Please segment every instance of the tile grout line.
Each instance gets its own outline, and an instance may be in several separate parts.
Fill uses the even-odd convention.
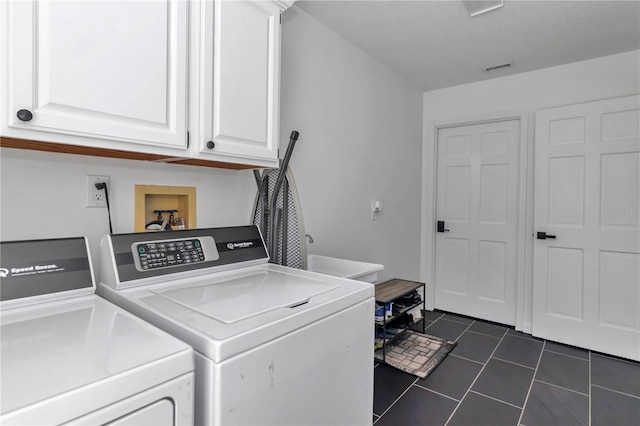
[[[427,330],[432,326],[438,321],[441,319],[461,325],[466,325],[466,328],[454,339],[448,339],[448,338],[445,340],[452,340],[456,342],[457,344],[458,339],[465,333],[469,330],[469,328],[477,321],[473,320],[470,324],[465,324],[458,322],[450,320],[447,320],[447,319],[443,317],[446,315],[444,315],[435,321],[427,328]]]
[[[581,392],[555,384],[551,383],[538,379],[533,378],[535,379],[533,380],[543,384],[567,391],[580,395],[589,397],[589,394],[588,394]]]
[[[441,317],[443,318],[440,318],[436,321],[432,322],[432,323],[427,329],[432,326],[438,321],[442,320],[459,325],[466,326],[465,330],[462,332],[466,332],[471,325],[472,324],[467,324],[463,323],[453,320],[448,319],[445,317]]]
[[[458,340],[463,334],[467,332],[476,321],[477,320],[473,320],[470,324],[469,323],[463,332],[459,334],[455,340],[455,341],[457,345]]]
[[[477,374],[472,383],[471,383],[460,401],[445,423],[446,426],[449,422],[453,417],[468,394],[480,375],[481,375],[489,361],[493,355],[504,339],[509,330],[507,329],[494,349],[488,359],[486,365],[485,363]]]
[[[493,359],[508,363],[525,368],[529,369],[530,370],[535,370],[535,367],[532,367],[521,364],[508,360],[496,357],[493,357]]]
[[[434,324],[435,322],[444,317],[445,314],[441,314],[439,317],[431,321],[426,319],[426,318],[423,314],[423,320],[432,322],[427,327],[427,328]]]
[[[446,318],[446,314],[444,314],[442,318],[441,316],[442,319],[447,319],[448,321],[455,322],[459,324],[465,325],[469,326],[476,322],[476,319],[470,320],[472,319],[468,319],[472,322],[469,323],[465,322],[461,322],[461,320],[449,319]],[[466,321],[463,317],[462,320],[464,320]],[[456,314],[452,314],[450,315],[454,315]]]
[[[523,404],[523,407],[517,424],[521,424],[524,413],[525,410],[530,396],[533,385],[536,380],[536,378],[538,370],[544,351],[546,344],[546,340],[544,340],[543,345],[541,349],[539,357],[530,386]]]
[[[408,391],[419,379],[419,377],[415,377],[417,378],[412,382],[407,387],[387,408],[381,415],[380,413],[378,420],[376,420],[376,422],[381,418],[399,401]],[[375,413],[376,412],[372,413],[375,414]]]
[[[475,394],[480,395],[498,402],[500,402],[510,406],[518,409],[519,410],[523,410],[523,407],[520,407],[516,405],[502,400],[488,395],[482,393],[477,391],[471,390],[470,391],[470,392]]]
[[[416,383],[412,386],[418,387],[417,388],[425,390],[441,396],[445,397],[454,401],[458,403],[461,401],[442,393],[436,391],[425,387]]]
[[[449,352],[448,356],[452,356],[458,358],[471,362],[482,365],[483,365],[487,364],[485,363],[467,358],[464,357],[456,354],[450,353]]]
[[[542,341],[546,341],[547,340],[542,340],[537,338],[531,337],[522,336],[517,334],[511,333],[508,332],[509,329],[507,329],[507,333],[509,336],[527,340],[534,341],[538,341],[538,342]],[[514,332],[516,331],[515,329]],[[524,334],[523,332],[522,334]]]
[[[551,353],[565,356],[579,360],[584,361],[590,361],[590,357],[589,355],[589,359],[582,358],[577,356],[570,355],[565,353],[555,351],[547,349],[546,351]]]
[[[618,391],[614,389],[607,388],[603,386],[592,384],[591,386],[605,390],[613,392],[618,394],[623,395],[636,399],[640,399],[640,396],[635,396],[637,395],[630,394],[620,391]]]
[[[640,362],[626,359],[602,353],[596,353],[592,355],[595,355],[596,357],[600,357],[622,362],[625,363],[637,366],[640,364]],[[591,354],[594,351],[590,351]]]
[[[592,400],[591,396],[592,392],[592,370],[591,372],[592,367],[591,356],[592,353],[589,349],[588,353],[589,357],[588,361],[589,363],[589,376],[588,399],[589,404],[588,405],[589,409],[588,410],[588,425],[591,426],[592,421],[591,416],[592,404]]]
[[[500,338],[493,335],[488,334],[469,329],[470,330],[465,331],[465,332],[469,331],[468,332],[476,334],[487,337],[490,337],[496,339],[500,339]],[[515,336],[513,337],[518,337],[516,336]]]

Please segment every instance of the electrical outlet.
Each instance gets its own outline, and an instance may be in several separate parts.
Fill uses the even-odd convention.
[[[106,197],[106,193],[104,189],[99,189],[94,186],[98,183],[106,183],[108,190],[109,188],[110,180],[110,176],[96,175],[87,175],[87,207],[107,207]]]

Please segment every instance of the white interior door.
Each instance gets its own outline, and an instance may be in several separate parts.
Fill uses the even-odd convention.
[[[536,115],[535,231],[548,234],[546,239],[536,239],[534,245],[534,286],[533,335],[640,361],[640,97],[633,96],[539,111]]]
[[[435,304],[436,308],[507,324],[514,325],[516,317],[516,296],[518,192],[518,168],[520,129],[519,120],[509,120],[439,129],[437,139],[437,200],[436,215],[438,221],[444,221],[445,232],[436,232],[435,277]]]

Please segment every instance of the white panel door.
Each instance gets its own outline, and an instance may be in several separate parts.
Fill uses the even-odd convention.
[[[153,1],[17,1],[8,3],[9,29],[9,82],[10,98],[8,115],[10,127],[92,137],[136,143],[186,149],[187,141],[186,126],[187,14],[188,2],[175,0]],[[30,111],[32,119],[25,122],[17,116],[20,110]]]
[[[225,155],[243,158],[277,159],[277,144],[279,117],[280,9],[275,2],[268,1],[251,2],[245,1],[202,2],[203,22],[201,64],[202,110],[201,121],[202,125],[200,149],[203,154]]]
[[[539,111],[536,115],[535,207],[534,280],[533,335],[640,361],[640,97],[632,96]]]
[[[520,128],[518,119],[439,129],[437,137],[437,221],[444,221],[445,232],[436,232],[435,279],[435,306],[440,309],[485,319],[505,324],[515,324],[516,314],[516,264],[519,138]]]

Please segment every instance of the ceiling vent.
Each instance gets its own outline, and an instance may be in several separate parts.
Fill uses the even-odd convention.
[[[485,68],[485,72],[490,73],[490,72],[494,72],[506,69],[511,68],[514,66],[513,62],[508,62],[510,63],[498,64],[500,65],[495,65]]]

